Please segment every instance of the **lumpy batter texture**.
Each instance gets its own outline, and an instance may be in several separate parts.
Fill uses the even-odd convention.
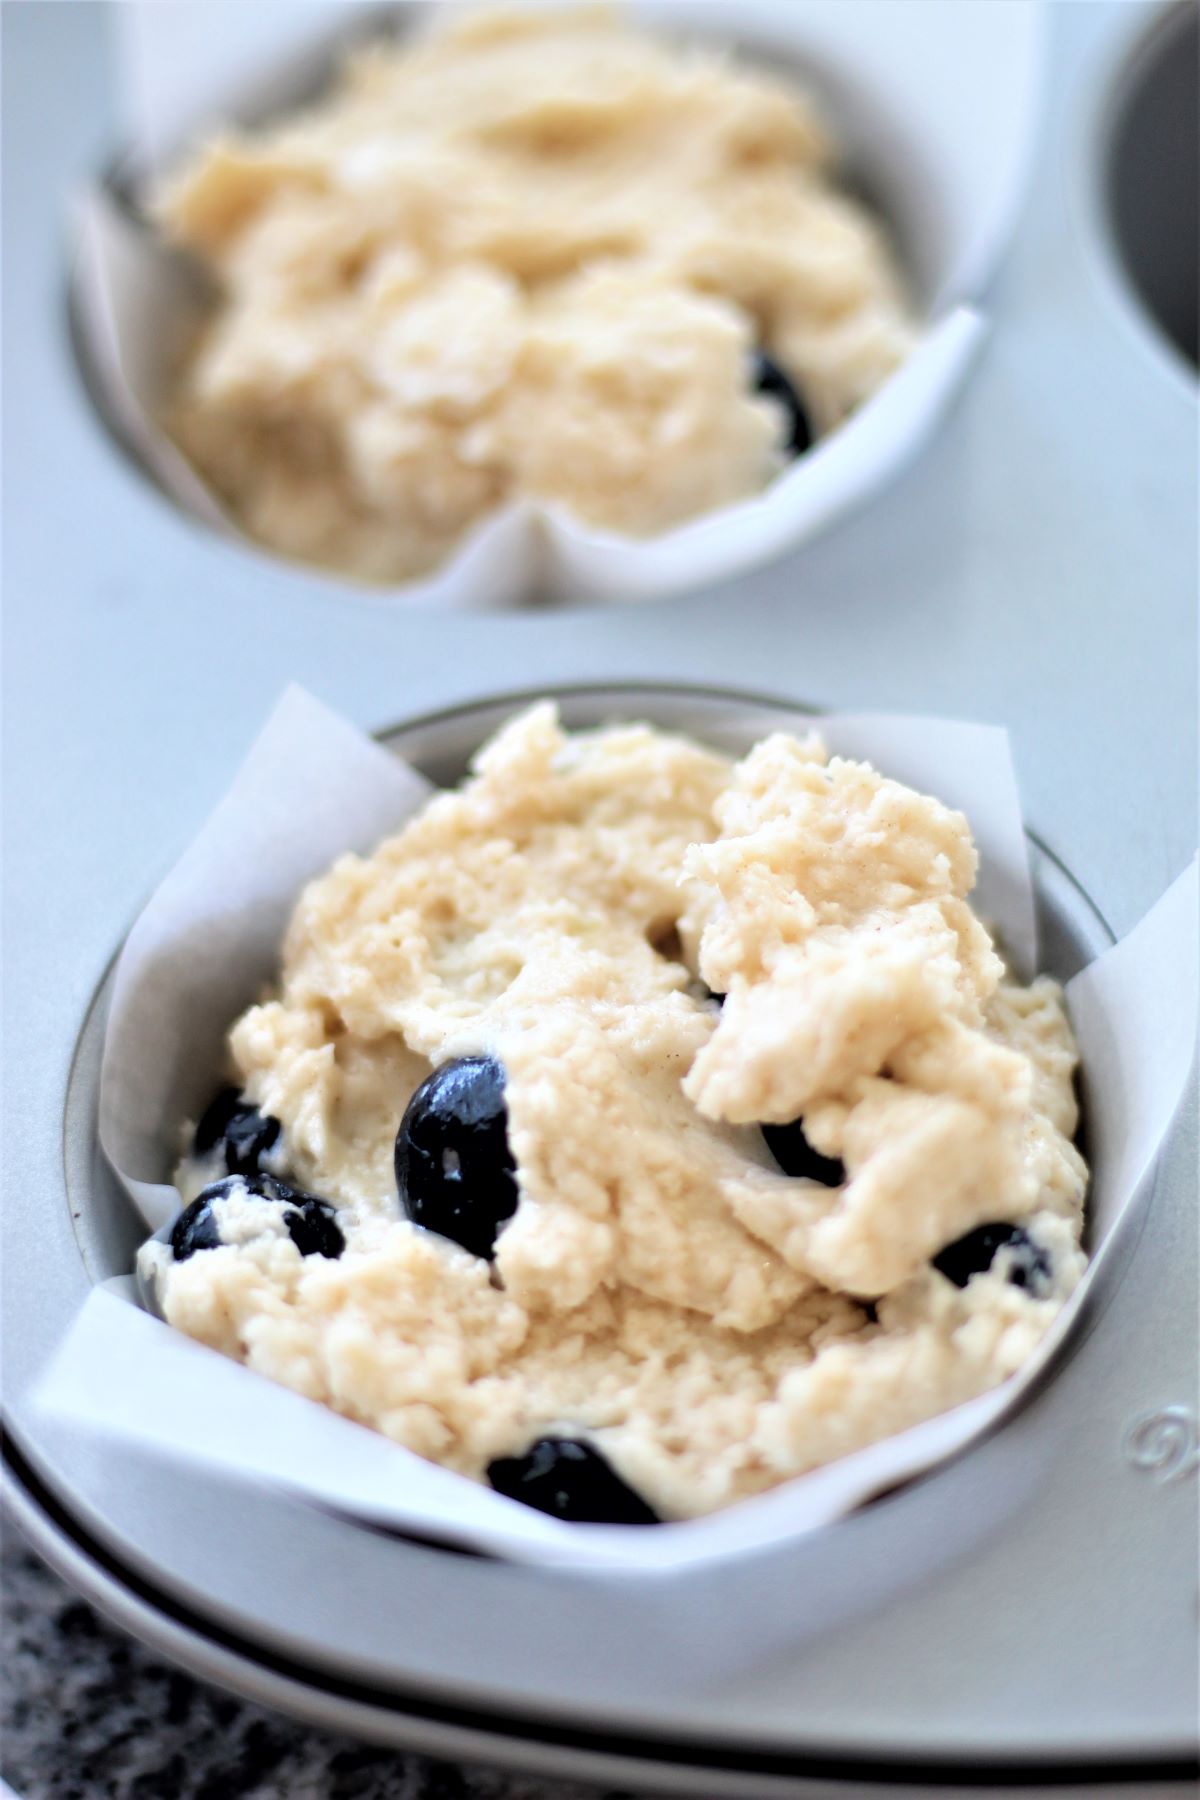
[[[302,1256],[274,1206],[237,1189],[216,1200],[221,1243],[178,1262],[152,1246],[166,1318],[193,1337],[471,1477],[553,1432],[590,1442],[664,1518],[707,1513],[922,1420],[995,1385],[1027,1358],[1080,1276],[1085,1167],[1075,1148],[1074,1044],[1055,983],[1015,984],[968,901],[977,859],[963,816],[809,740],[771,735],[736,764],[691,742],[638,725],[570,736],[545,703],[518,718],[483,750],[463,788],[439,795],[370,857],[346,856],[302,893],[285,940],[278,992],[232,1026],[231,1071],[252,1101],[284,1126],[271,1165],[336,1206],[344,1254]],[[403,1218],[392,1150],[409,1097],[434,1066],[473,1055],[501,1063],[519,1200],[488,1261]],[[811,1147],[845,1168],[836,1185],[783,1173],[759,1128],[799,1121]],[[931,1260],[981,1224],[1022,1228],[971,1276],[944,1274]],[[212,1172],[186,1160],[179,1179],[187,1200]]]
[[[432,569],[477,521],[513,499],[559,505],[590,525],[641,537],[762,490],[782,465],[790,424],[780,401],[755,390],[753,352],[765,348],[792,379],[815,430],[829,432],[900,363],[913,336],[901,282],[878,220],[835,185],[830,142],[808,99],[786,82],[708,51],[661,44],[589,9],[531,14],[485,10],[398,49],[377,47],[349,62],[334,93],[314,110],[252,135],[226,135],[210,143],[163,189],[157,211],[170,237],[205,261],[220,296],[168,422],[178,441],[249,533],[281,552],[376,581],[397,581]]]

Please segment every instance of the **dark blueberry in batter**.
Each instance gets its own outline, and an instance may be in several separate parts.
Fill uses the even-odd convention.
[[[277,1143],[281,1130],[280,1120],[263,1114],[234,1087],[226,1087],[217,1094],[206,1110],[197,1126],[193,1142],[194,1155],[202,1158],[220,1149],[229,1174],[249,1174],[259,1170],[263,1159]]]
[[[814,440],[814,435],[808,416],[794,386],[779,364],[763,350],[754,355],[753,378],[756,391],[766,394],[784,405],[787,421],[785,448],[790,456],[798,457],[810,448]]]
[[[477,1256],[491,1259],[499,1227],[513,1215],[518,1201],[514,1162],[508,1145],[503,1066],[492,1056],[474,1056],[452,1060],[440,1066],[417,1088],[406,1109],[396,1137],[394,1162],[398,1193],[407,1216],[418,1225],[450,1239]]]
[[[1051,1273],[1050,1259],[1044,1249],[1033,1241],[1022,1227],[1006,1222],[991,1222],[977,1227],[947,1246],[932,1258],[933,1266],[959,1288],[965,1288],[971,1276],[989,1269],[997,1252],[1007,1246],[1011,1251],[1008,1280],[1036,1297],[1045,1292]]]
[[[497,1492],[564,1521],[641,1525],[661,1522],[651,1508],[616,1475],[604,1458],[586,1443],[568,1439],[545,1437],[536,1440],[523,1456],[493,1460],[486,1469],[489,1482]]]
[[[345,1246],[345,1239],[336,1219],[336,1211],[329,1203],[315,1196],[296,1192],[296,1204],[288,1206],[284,1216],[284,1223],[293,1242],[304,1257],[317,1254],[330,1259],[340,1258]]]
[[[251,1193],[284,1205],[284,1223],[289,1235],[303,1256],[319,1254],[329,1259],[339,1258],[345,1247],[345,1239],[336,1221],[336,1209],[328,1202],[276,1177],[260,1172],[244,1180]]]
[[[762,1126],[762,1133],[769,1149],[784,1173],[792,1177],[804,1177],[832,1187],[842,1185],[846,1178],[845,1164],[839,1159],[826,1157],[812,1147],[804,1134],[802,1119],[785,1125],[771,1124]]]
[[[336,1211],[329,1203],[269,1174],[257,1172],[244,1176],[229,1176],[206,1187],[180,1214],[171,1229],[170,1242],[175,1261],[185,1260],[197,1251],[215,1249],[221,1243],[212,1203],[227,1198],[240,1187],[256,1197],[285,1206],[284,1225],[302,1255],[320,1254],[333,1260],[340,1256],[346,1244],[336,1220]]]
[[[211,1209],[211,1201],[226,1184],[218,1183],[206,1189],[180,1212],[171,1228],[170,1243],[174,1260],[180,1262],[187,1259],[197,1251],[215,1249],[221,1243],[215,1218]]]

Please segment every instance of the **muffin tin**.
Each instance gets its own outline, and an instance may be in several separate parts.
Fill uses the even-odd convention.
[[[89,1132],[99,1023],[87,1008],[130,918],[221,792],[283,680],[296,678],[366,725],[407,717],[402,747],[440,775],[480,733],[462,702],[501,688],[719,682],[796,701],[1000,719],[1012,730],[1027,818],[1049,852],[1036,858],[1051,967],[1130,929],[1193,851],[1196,400],[1188,369],[1112,271],[1103,190],[1112,109],[1153,10],[1096,4],[1052,9],[1048,112],[1031,195],[993,302],[995,335],[954,415],[902,480],[849,523],[770,571],[632,614],[591,610],[491,618],[405,612],[248,553],[179,515],[115,450],[79,383],[62,310],[62,191],[96,169],[114,134],[100,67],[107,19],[100,9],[17,8],[4,22],[11,78],[8,344],[7,576],[10,770],[7,993],[10,1040],[5,1334],[7,1495],[41,1551],[100,1604],[166,1653],[237,1690],[319,1721],[395,1743],[684,1793],[836,1793],[841,1782],[937,1786],[1184,1779],[1195,1752],[1195,1138],[1190,1114],[1179,1121],[1161,1160],[1147,1226],[1111,1278],[1054,1377],[1002,1431],[954,1463],[809,1541],[700,1582],[605,1585],[408,1544],[215,1477],[193,1478],[46,1429],[27,1404],[32,1383],[92,1280],[120,1265],[132,1242]],[[762,1625],[733,1672],[709,1657],[734,1599]]]

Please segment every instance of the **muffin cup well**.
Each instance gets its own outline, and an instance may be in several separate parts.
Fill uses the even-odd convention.
[[[749,57],[793,64],[828,103],[853,176],[860,175],[894,228],[916,295],[922,336],[906,363],[848,420],[753,497],[644,540],[586,527],[559,508],[521,502],[484,518],[433,575],[377,592],[417,605],[505,608],[531,601],[633,601],[687,591],[746,571],[799,545],[885,485],[932,434],[974,359],[986,327],[975,302],[1014,221],[1036,122],[1042,55],[1040,11],[1025,0],[998,8],[945,0],[857,0],[795,8],[675,0],[631,7],[634,20],[681,36],[736,44]],[[125,173],[88,191],[79,201],[73,298],[77,340],[94,398],[116,435],[157,483],[183,510],[262,555],[274,555],[247,539],[160,426],[173,368],[204,307],[204,288],[148,228],[138,203],[148,178],[190,137],[220,119],[259,121],[318,91],[333,62],[331,44],[313,51],[311,8],[276,40],[268,69],[262,30],[250,32],[240,54],[236,11],[222,15],[232,36],[215,72],[211,54],[195,60],[202,77],[188,83],[181,50],[192,9],[185,1],[173,10],[172,59],[161,54],[142,72],[143,114]],[[344,579],[315,568],[308,573],[329,584]]]
[[[83,1429],[149,1446],[178,1462],[217,1466],[368,1522],[530,1561],[640,1573],[686,1567],[782,1541],[816,1529],[961,1450],[1001,1419],[1043,1374],[1149,1197],[1147,1176],[1175,1111],[1191,1059],[1196,1005],[1193,868],[1121,946],[1096,954],[1104,934],[1083,945],[1060,933],[1048,939],[1052,973],[1069,974],[1068,1005],[1080,1044],[1093,1176],[1090,1204],[1091,1269],[1033,1358],[1005,1385],[940,1417],[711,1517],[632,1534],[613,1527],[562,1525],[440,1468],[189,1340],[142,1310],[127,1274],[95,1288],[41,1388],[40,1404]],[[344,850],[363,849],[400,824],[430,790],[423,778],[296,689],[290,691],[257,742],[240,777],[132,928],[112,979],[99,1099],[101,1137],[110,1161],[152,1229],[179,1205],[169,1181],[176,1128],[210,1086],[225,1029],[276,966],[280,935],[299,886]],[[1005,734],[943,721],[828,716],[819,727],[833,748],[857,754],[967,810],[982,854],[979,908],[995,925],[1020,973],[1033,967],[1033,894]],[[562,709],[573,726],[640,717],[738,750],[772,728],[807,728],[810,716],[745,697],[647,689],[567,694]],[[512,697],[428,721],[419,737],[435,774],[458,772],[465,738],[473,748],[520,700]]]

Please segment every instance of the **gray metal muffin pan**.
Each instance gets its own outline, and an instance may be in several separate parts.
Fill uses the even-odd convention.
[[[1184,1115],[1161,1159],[1147,1221],[1046,1385],[1005,1429],[951,1465],[805,1543],[675,1587],[611,1586],[406,1544],[227,1482],[189,1477],[52,1432],[27,1404],[32,1383],[94,1277],[122,1263],[132,1235],[89,1135],[99,1022],[87,1010],[129,919],[219,796],[280,685],[296,678],[369,727],[513,687],[718,683],[823,705],[937,712],[1004,721],[1012,732],[1028,821],[1055,856],[1035,854],[1050,963],[1063,969],[1142,916],[1194,848],[1196,395],[1186,364],[1142,315],[1107,236],[1104,158],[1111,94],[1152,9],[1082,2],[1055,6],[1048,120],[1023,223],[993,297],[994,339],[955,413],[918,464],[868,509],[788,562],[707,594],[639,609],[460,618],[419,615],[246,553],[187,522],[119,456],[89,406],[71,357],[62,305],[64,191],[102,161],[114,138],[101,6],[5,8],[7,717],[5,1382],[8,1497],[33,1540],[71,1580],[163,1652],[248,1695],[384,1741],[704,1796],[932,1788],[1182,1778],[1196,1748],[1196,1474],[1134,1466],[1122,1449],[1131,1422],[1168,1406],[1184,1434],[1196,1419],[1195,1115]],[[762,1598],[763,1644],[730,1669],[702,1647],[722,1634],[724,1580]],[[401,740],[414,756],[460,759],[481,720],[457,715]],[[806,1632],[805,1613],[839,1612],[836,1624]]]

